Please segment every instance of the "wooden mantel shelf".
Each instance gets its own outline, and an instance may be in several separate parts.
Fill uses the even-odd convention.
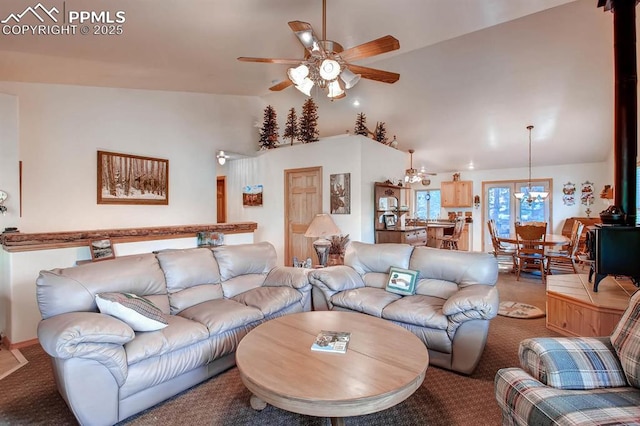
[[[93,240],[109,238],[115,244],[119,243],[165,239],[195,237],[198,232],[221,232],[226,234],[247,233],[254,232],[257,228],[257,222],[240,222],[236,223],[208,224],[204,225],[186,225],[142,228],[108,229],[47,233],[6,233],[0,234],[0,243],[6,252],[15,252],[86,246]]]

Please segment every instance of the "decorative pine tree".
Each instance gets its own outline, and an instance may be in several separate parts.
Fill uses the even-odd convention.
[[[304,143],[317,142],[319,139],[319,132],[317,128],[317,121],[318,117],[317,112],[317,106],[313,100],[313,98],[308,98],[302,106],[302,114],[299,121],[299,129],[298,140]]]
[[[357,116],[357,117],[354,130],[354,134],[359,135],[368,136],[368,131],[366,125],[366,118],[365,114],[361,112]]]
[[[298,124],[296,112],[295,108],[291,107],[287,116],[287,120],[283,136],[285,138],[291,138],[291,145],[293,145],[294,138],[298,137],[299,133],[299,129]]]
[[[386,135],[386,127],[384,122],[377,122],[376,127],[374,133],[374,139],[377,141],[386,145],[388,144],[388,139]]]
[[[277,148],[279,135],[278,132],[277,115],[275,110],[270,104],[265,108],[264,115],[264,120],[263,125],[260,131],[259,147],[263,150]]]

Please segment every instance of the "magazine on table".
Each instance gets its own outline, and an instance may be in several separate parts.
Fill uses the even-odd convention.
[[[350,339],[350,332],[343,332],[322,330],[317,336],[311,347],[311,349],[315,351],[339,353],[345,353]]]

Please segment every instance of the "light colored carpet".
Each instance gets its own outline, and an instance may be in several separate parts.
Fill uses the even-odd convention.
[[[441,426],[464,425],[497,425],[501,423],[501,415],[494,396],[494,378],[498,368],[518,366],[518,344],[524,338],[536,336],[558,336],[545,328],[545,318],[523,320],[499,316],[491,321],[487,343],[478,367],[473,374],[466,376],[434,367],[429,367],[423,384],[411,397],[396,406],[377,413],[344,419],[347,425]],[[266,425],[271,426],[292,425],[327,425],[326,419],[289,413],[271,406],[260,412],[253,410],[249,404],[250,393],[241,382],[237,369],[233,368],[141,413],[124,421],[119,425],[211,425]],[[0,392],[0,425],[76,425],[76,421],[57,391],[53,378],[49,359],[38,344],[21,350],[30,363],[2,381],[2,387],[11,392]],[[500,273],[498,288],[502,300],[516,300],[538,306],[545,305],[545,289],[539,278],[522,277],[517,283],[513,274]]]

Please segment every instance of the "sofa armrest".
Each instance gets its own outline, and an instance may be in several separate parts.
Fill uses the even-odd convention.
[[[309,285],[308,270],[303,268],[298,268],[287,266],[277,266],[271,270],[265,279],[263,286],[287,286],[296,289],[303,289]]]
[[[523,369],[537,380],[549,386],[559,389],[567,389],[584,390],[602,388],[628,386],[624,372],[608,337],[601,338],[532,338],[523,340],[519,347],[519,357]]]
[[[99,313],[83,312],[72,312],[51,317],[41,321],[38,325],[38,336],[41,346],[50,356],[61,359],[82,358],[94,360],[104,365],[113,375],[119,385],[123,384],[127,375],[127,362],[125,350],[123,345],[135,338],[135,333],[127,324],[113,317]]]
[[[496,316],[499,308],[499,299],[498,292],[495,286],[482,285],[478,284],[462,288],[448,299],[447,299],[442,308],[443,314],[449,317],[463,318],[467,315],[469,319],[491,319]]]
[[[335,293],[341,291],[364,287],[365,285],[360,275],[351,267],[343,265],[334,266],[312,270],[309,274],[309,279],[312,285],[323,287]]]

